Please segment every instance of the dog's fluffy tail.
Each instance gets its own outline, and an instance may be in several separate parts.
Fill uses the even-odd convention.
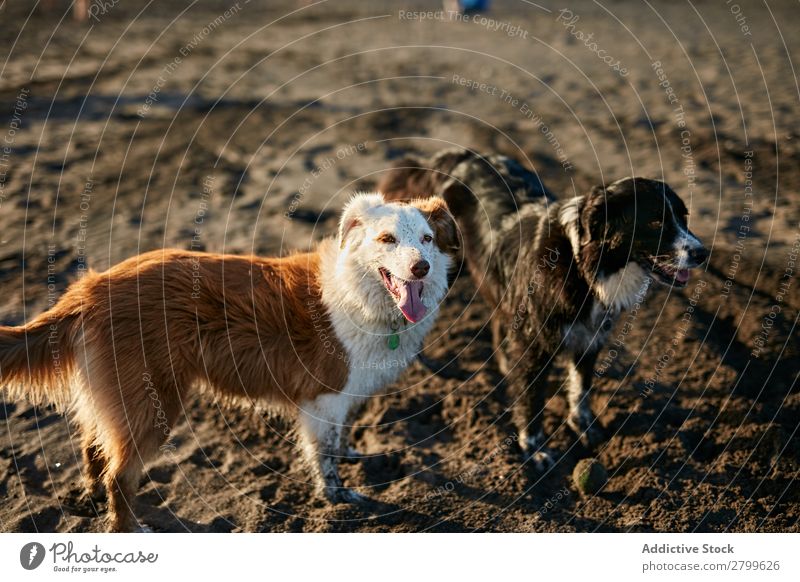
[[[74,348],[79,319],[76,314],[62,312],[58,305],[25,325],[17,327],[0,326],[0,387],[12,398],[24,398],[37,405],[52,404],[62,408],[70,401],[70,382],[74,364]]]

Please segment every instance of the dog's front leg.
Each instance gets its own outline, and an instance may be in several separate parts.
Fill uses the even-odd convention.
[[[567,399],[570,409],[567,423],[586,447],[593,448],[600,444],[604,439],[602,428],[591,410],[590,403],[590,392],[594,367],[597,357],[597,351],[581,355],[577,354],[571,354],[567,392]]]
[[[344,425],[353,406],[357,404],[351,396],[344,394],[326,394],[303,406],[300,418],[300,427],[307,459],[316,475],[318,488],[331,503],[355,503],[365,500],[363,496],[345,487],[339,474],[338,466],[342,453],[342,444]]]
[[[519,431],[519,441],[520,445],[536,469],[541,472],[545,472],[555,464],[555,453],[545,446],[548,439],[543,427],[545,396],[545,385],[552,360],[551,356],[538,350],[533,351],[534,347],[528,348],[525,342],[512,339],[507,356],[507,360],[510,366],[506,379],[510,394],[513,400],[512,418]]]
[[[341,432],[340,445],[340,454],[341,462],[348,463],[356,463],[364,459],[364,454],[356,448],[351,443],[352,434],[355,421],[365,407],[365,403],[358,403],[351,407],[346,417],[346,423]]]

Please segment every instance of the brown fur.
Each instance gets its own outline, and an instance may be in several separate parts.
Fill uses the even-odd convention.
[[[410,156],[403,158],[394,164],[392,170],[383,175],[377,190],[385,195],[386,200],[405,200],[430,196],[440,192],[442,184],[448,181],[455,167],[464,161],[478,157],[475,153],[462,149],[444,151],[435,157],[435,168],[424,160],[420,160]]]
[[[443,252],[451,254],[460,249],[461,243],[460,237],[456,223],[443,199],[439,197],[433,197],[431,198],[414,200],[410,203],[417,207],[429,223],[434,231],[434,242]],[[391,198],[385,196],[387,200]]]
[[[136,521],[130,508],[143,466],[166,440],[183,407],[182,403],[191,387],[206,386],[225,402],[265,401],[290,412],[300,402],[343,388],[349,372],[321,301],[318,252],[277,259],[162,250],[133,257],[102,273],[91,273],[71,286],[54,307],[22,327],[0,327],[0,380],[13,394],[70,407],[83,434],[83,451],[88,489],[93,493],[103,481],[109,496],[110,530],[129,531]]]

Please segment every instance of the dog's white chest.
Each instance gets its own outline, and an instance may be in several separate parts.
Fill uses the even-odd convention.
[[[396,381],[400,375],[414,360],[422,348],[423,340],[433,324],[433,313],[423,321],[398,330],[399,343],[395,349],[391,349],[389,339],[392,332],[388,325],[372,324],[357,325],[350,321],[334,321],[334,328],[347,353],[350,373],[343,392],[355,396],[369,396],[381,391],[386,385]]]

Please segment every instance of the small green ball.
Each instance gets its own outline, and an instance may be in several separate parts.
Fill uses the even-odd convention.
[[[606,485],[608,478],[607,471],[598,459],[592,458],[580,460],[576,465],[572,474],[573,482],[580,493],[585,494],[593,494],[598,492]]]

